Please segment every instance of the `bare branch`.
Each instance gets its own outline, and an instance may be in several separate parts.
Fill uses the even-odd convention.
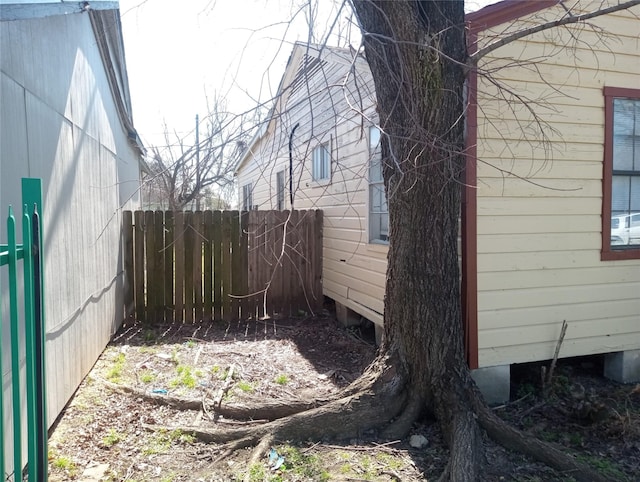
[[[630,0],[610,7],[579,15],[573,15],[568,11],[569,15],[560,19],[536,25],[532,27],[517,31],[478,50],[469,56],[469,61],[470,65],[475,65],[483,57],[501,47],[507,44],[530,35],[556,27],[584,22],[593,18],[628,9],[635,6],[640,5],[640,0]]]

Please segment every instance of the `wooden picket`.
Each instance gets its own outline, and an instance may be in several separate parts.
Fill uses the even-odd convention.
[[[125,288],[127,315],[150,322],[169,321],[232,320],[293,316],[318,310],[322,305],[321,275],[322,271],[322,211],[215,211],[177,212],[147,211],[125,212],[123,216]]]

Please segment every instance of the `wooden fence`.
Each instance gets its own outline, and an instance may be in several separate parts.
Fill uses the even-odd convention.
[[[322,306],[322,212],[318,210],[303,211],[197,211],[193,212],[125,211],[123,217],[124,240],[125,300],[127,315],[148,321],[167,321],[230,320],[296,315],[302,312],[314,312]]]

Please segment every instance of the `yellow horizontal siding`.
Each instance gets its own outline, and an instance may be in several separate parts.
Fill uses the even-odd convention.
[[[604,132],[604,86],[637,88],[640,75],[640,49],[637,17],[640,7],[631,11],[594,19],[593,23],[615,34],[615,38],[595,35],[586,28],[580,29],[577,42],[568,35],[568,29],[551,30],[502,47],[484,61],[484,68],[506,67],[493,73],[497,81],[530,101],[528,105],[508,103],[514,98],[487,81],[479,82],[478,155],[478,292],[479,366],[548,359],[552,357],[563,320],[568,320],[569,327],[560,356],[568,356],[640,348],[640,260],[605,262],[600,260],[601,242],[602,167]],[[529,19],[493,28],[494,34],[537,22],[539,13]],[[588,11],[598,7],[600,2],[578,2],[578,8]],[[547,19],[553,19],[553,7],[540,14]],[[515,60],[536,62],[517,66]],[[537,122],[528,108],[533,108],[539,117]]]
[[[524,344],[517,344],[513,343],[502,347],[480,348],[479,353],[479,366],[493,366],[503,364],[506,358],[510,363],[524,363],[532,360],[531,353],[536,353],[535,360],[548,360],[553,358],[557,340],[536,343],[528,340],[521,335],[515,340],[525,340]],[[560,358],[584,355],[586,353],[593,354],[606,353],[637,349],[637,332],[616,334],[598,337],[600,343],[594,344],[592,336],[581,338],[572,337],[568,335],[563,342],[560,353]],[[607,319],[600,322],[607,323]]]
[[[517,236],[524,234],[530,235],[534,234],[551,235],[566,233],[598,233],[597,239],[592,237],[593,243],[592,247],[596,246],[600,239],[601,217],[600,213],[584,214],[577,216],[570,214],[561,214],[557,213],[540,215],[522,215],[515,213],[508,213],[497,216],[479,216],[477,228],[479,246],[485,243],[491,243],[491,238],[485,237],[491,235],[510,235],[515,236],[511,246],[516,246]],[[484,248],[479,252],[495,252]],[[508,199],[503,202],[510,202]]]
[[[574,304],[535,307],[527,309],[527,316],[522,316],[518,309],[512,310],[508,309],[488,311],[484,313],[484,321],[483,326],[486,331],[493,330],[502,330],[506,324],[511,328],[545,324],[540,320],[565,320],[573,325],[577,319],[581,324],[587,321],[594,321],[605,327],[610,326],[605,320],[613,313],[619,313],[618,318],[632,320],[640,307],[640,301],[630,299],[610,301],[604,300]],[[611,323],[614,330],[619,330],[619,323]],[[636,324],[635,329],[637,329],[638,316],[635,317]]]
[[[479,301],[483,293],[495,290],[506,290],[512,288],[525,288],[554,287],[560,290],[571,286],[592,285],[595,293],[598,286],[604,283],[633,282],[638,282],[640,274],[638,268],[629,269],[629,262],[612,262],[611,266],[583,267],[575,267],[563,269],[556,269],[534,270],[526,272],[516,271],[491,272],[487,273],[483,272],[478,272],[478,292],[479,304],[483,302]]]

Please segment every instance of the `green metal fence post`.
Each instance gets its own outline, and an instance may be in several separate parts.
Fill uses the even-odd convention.
[[[4,396],[3,363],[3,355],[0,351],[0,477],[2,481],[6,480],[5,463],[5,444],[4,437],[5,439],[4,420]],[[0,266],[4,266],[4,254],[5,256],[4,246],[0,245]],[[0,308],[0,348],[4,346],[2,339],[2,312]],[[1,285],[0,283],[0,307],[2,306]]]
[[[42,199],[42,180],[35,178],[22,178],[22,201],[25,206],[25,215],[29,212],[28,208],[34,207],[31,217],[31,227],[28,237],[25,226],[29,222],[25,219],[23,242],[25,246],[29,245],[31,274],[30,278],[33,298],[32,308],[33,358],[33,412],[32,427],[29,431],[33,444],[34,454],[30,458],[30,478],[32,473],[31,466],[35,467],[34,477],[33,481],[48,481],[48,427],[46,407],[46,369],[45,350],[46,334],[44,310],[45,305],[44,300],[43,256],[42,249],[43,243],[42,214],[44,210]]]
[[[22,228],[22,235],[24,251],[23,264],[24,312],[25,346],[26,363],[27,419],[28,474],[30,482],[43,480],[39,477],[40,471],[40,462],[38,456],[37,443],[38,439],[36,389],[36,349],[34,316],[33,275],[31,240],[31,222],[27,205],[23,205]]]
[[[17,304],[17,260],[18,258],[16,240],[16,225],[12,207],[10,205],[7,221],[8,253],[9,283],[10,327],[11,335],[12,389],[13,430],[14,474],[14,480],[18,481],[22,479],[21,475],[22,469],[22,438],[21,407],[20,372],[20,357],[19,330]]]

